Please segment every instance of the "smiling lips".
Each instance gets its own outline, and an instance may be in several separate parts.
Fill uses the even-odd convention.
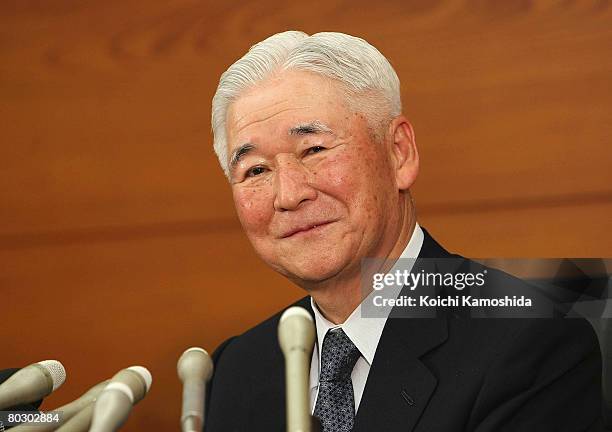
[[[281,238],[288,238],[301,233],[305,233],[330,224],[336,221],[335,220],[327,221],[307,224],[290,230],[281,236]]]

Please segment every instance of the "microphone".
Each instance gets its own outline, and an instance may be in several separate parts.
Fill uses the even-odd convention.
[[[66,376],[65,368],[58,360],[46,360],[25,367],[16,372],[0,385],[0,410],[15,406],[40,400],[54,391],[64,383]]]
[[[12,432],[20,432],[24,431],[39,432],[51,432],[59,428],[64,425],[67,425],[69,420],[77,415],[87,407],[91,406],[98,396],[103,390],[110,380],[106,380],[93,386],[77,399],[54,410],[62,415],[59,423],[44,423],[38,424],[24,423],[12,429]],[[87,429],[91,420],[91,411],[90,413],[86,428],[82,430],[87,430]],[[76,432],[81,429],[71,429]]]
[[[119,429],[127,419],[132,409],[133,405],[142,400],[149,390],[152,382],[152,377],[149,371],[145,368],[141,366],[132,366],[119,372],[113,377],[97,399],[94,404],[90,432],[113,432]]]
[[[309,382],[310,362],[315,339],[315,328],[313,318],[306,309],[295,306],[286,310],[281,317],[278,326],[278,337],[280,346],[285,358],[286,400],[287,432],[311,432],[311,419],[309,407]]]
[[[213,367],[213,363],[209,355],[203,348],[193,347],[186,350],[179,359],[177,365],[178,376],[183,383],[181,426],[183,432],[202,432],[204,424],[205,390],[206,382],[212,377]]]

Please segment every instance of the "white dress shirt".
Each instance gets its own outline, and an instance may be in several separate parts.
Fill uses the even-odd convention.
[[[357,361],[351,375],[354,393],[355,405],[355,412],[357,412],[365,386],[371,365],[389,313],[391,309],[387,309],[384,317],[370,318],[372,317],[363,318],[361,312],[361,304],[354,310],[344,323],[336,325],[327,320],[321,313],[311,297],[311,303],[315,318],[317,337],[312,356],[310,375],[310,403],[311,411],[313,413],[319,388],[320,361],[321,361],[320,349],[327,331],[341,327],[345,333],[362,354]],[[417,223],[410,239],[400,258],[417,258],[422,246],[424,237],[423,231]],[[399,295],[401,287],[399,287],[395,296]],[[411,270],[404,265],[402,269]],[[394,272],[395,266],[389,272]]]

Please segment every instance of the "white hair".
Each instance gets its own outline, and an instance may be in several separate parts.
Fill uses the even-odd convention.
[[[381,116],[394,117],[401,113],[400,83],[397,74],[389,62],[378,50],[363,39],[341,33],[331,32],[316,33],[311,36],[299,31],[286,31],[272,36],[252,46],[246,54],[227,69],[222,75],[212,102],[212,129],[214,137],[214,148],[224,172],[229,179],[229,168],[226,129],[226,115],[229,106],[247,90],[276,72],[289,69],[313,72],[338,81],[342,84],[349,103],[359,112],[365,114],[371,129],[376,120],[382,121]]]

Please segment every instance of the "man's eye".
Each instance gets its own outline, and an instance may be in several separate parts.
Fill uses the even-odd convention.
[[[318,153],[326,149],[324,148],[326,147],[318,146],[314,146],[306,150],[306,155],[316,153]]]
[[[245,177],[252,177],[257,176],[265,172],[265,168],[260,166],[255,166],[257,167],[253,167],[246,171]]]

